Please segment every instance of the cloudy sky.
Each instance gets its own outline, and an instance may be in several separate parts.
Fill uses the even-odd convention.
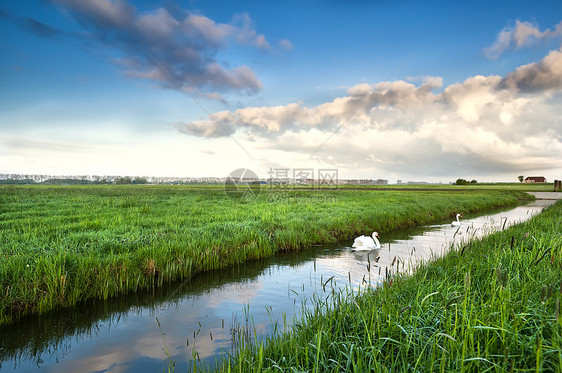
[[[562,178],[562,1],[487,1],[458,4],[454,2],[348,1],[248,1],[4,0],[0,6],[0,173],[25,173],[66,175],[225,176],[236,168],[248,168],[265,178],[271,170],[338,169],[340,178],[381,178],[391,180],[448,182],[461,178],[483,181],[516,181],[518,175],[547,177],[548,181]]]

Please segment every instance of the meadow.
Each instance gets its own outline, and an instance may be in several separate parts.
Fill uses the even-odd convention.
[[[193,188],[182,186],[137,186],[0,186],[0,323],[10,323],[25,315],[73,305],[90,298],[106,299],[112,296],[141,289],[150,289],[175,280],[188,278],[199,271],[214,269],[271,255],[280,250],[300,250],[311,245],[339,241],[350,246],[353,237],[374,231],[384,232],[402,227],[419,225],[453,216],[458,212],[471,212],[516,204],[530,196],[520,191],[467,190],[457,191],[374,191],[329,189],[315,190],[296,190],[267,188],[254,198],[224,192],[223,188]]]
[[[365,289],[358,294],[343,290],[333,290],[331,295],[318,297],[295,322],[290,331],[272,336],[263,343],[248,343],[223,362],[222,371],[251,372],[361,372],[365,371],[380,372],[410,371],[417,372],[562,372],[562,319],[560,315],[560,299],[562,295],[562,201],[530,220],[479,240],[455,247],[446,255],[421,264],[413,274],[388,277],[381,287]]]
[[[406,184],[401,184],[364,185],[341,185],[340,188],[345,189],[362,189],[385,190],[433,190],[452,191],[475,190],[479,190],[483,191],[488,190],[514,190],[536,192],[552,192],[554,189],[554,183],[470,183],[462,185],[446,184]]]

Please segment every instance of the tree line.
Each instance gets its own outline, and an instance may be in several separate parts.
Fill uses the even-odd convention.
[[[460,178],[454,182],[454,185],[459,185],[476,184],[477,182],[477,180],[474,180],[474,179],[470,181]]]
[[[12,174],[0,174],[0,185],[104,185],[155,184],[175,184],[179,185],[192,184],[206,184],[223,183],[224,180],[217,178],[190,178],[168,177],[128,176],[110,176],[88,175],[59,176],[51,175],[13,174]]]

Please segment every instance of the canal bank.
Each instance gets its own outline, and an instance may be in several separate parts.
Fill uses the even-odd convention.
[[[553,200],[558,200],[562,199],[562,192],[527,192],[528,194],[533,195],[536,199]]]
[[[246,372],[269,371],[322,371],[326,372],[355,371],[391,372],[398,371],[471,371],[507,371],[560,372],[562,365],[562,323],[560,313],[560,300],[562,293],[562,203],[558,202],[544,212],[521,224],[499,230],[483,239],[456,246],[446,255],[418,267],[411,276],[395,276],[385,280],[381,287],[366,289],[359,297],[340,292],[325,300],[319,299],[298,321],[300,327],[271,339],[264,345],[254,344],[242,350],[223,367]]]
[[[163,341],[165,339],[170,357],[176,364],[176,371],[185,371],[197,358],[210,367],[227,352],[234,353],[243,335],[261,338],[291,327],[293,316],[303,313],[303,306],[310,305],[315,295],[325,297],[335,290],[348,288],[355,290],[383,283],[387,273],[397,269],[406,270],[420,260],[425,260],[447,249],[453,242],[460,242],[474,235],[521,221],[540,211],[550,202],[536,201],[530,205],[478,215],[465,214],[462,229],[452,228],[449,220],[428,226],[400,232],[380,232],[383,246],[378,261],[369,253],[352,253],[349,248],[354,238],[340,244],[313,248],[299,253],[279,255],[275,257],[198,275],[187,282],[177,283],[158,291],[116,298],[106,302],[94,301],[63,313],[54,312],[26,319],[24,324],[10,326],[0,331],[3,343],[0,350],[1,363],[0,372],[50,370],[62,372],[81,371],[123,371],[148,372],[161,371],[168,363]]]

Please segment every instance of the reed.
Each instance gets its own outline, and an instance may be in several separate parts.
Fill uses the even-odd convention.
[[[386,372],[405,371],[430,372],[510,372],[514,371],[537,372],[562,372],[562,322],[559,315],[560,299],[562,295],[562,201],[558,203],[528,221],[462,246],[453,247],[448,254],[420,265],[412,275],[395,275],[376,288],[367,288],[355,294],[347,290],[333,291],[331,297],[314,300],[314,306],[306,308],[295,321],[292,330],[269,337],[265,343],[247,345],[231,357],[226,357],[220,371],[229,371],[235,366],[245,372],[255,372],[259,362],[262,372],[286,372],[309,371],[323,372],[360,371]]]
[[[285,198],[279,199],[280,190],[265,189],[256,199],[246,203],[238,203],[228,198],[221,188],[196,188],[169,186],[88,186],[84,187],[16,186],[0,186],[0,324],[12,322],[22,315],[73,305],[90,298],[104,299],[127,292],[158,287],[175,280],[189,278],[194,272],[209,270],[268,256],[280,250],[299,250],[311,245],[337,241],[348,242],[351,237],[376,230],[382,232],[402,227],[418,225],[453,216],[459,211],[470,212],[517,204],[520,199],[528,198],[523,192],[487,191],[461,191],[457,192],[421,191],[305,190],[281,191]]]

